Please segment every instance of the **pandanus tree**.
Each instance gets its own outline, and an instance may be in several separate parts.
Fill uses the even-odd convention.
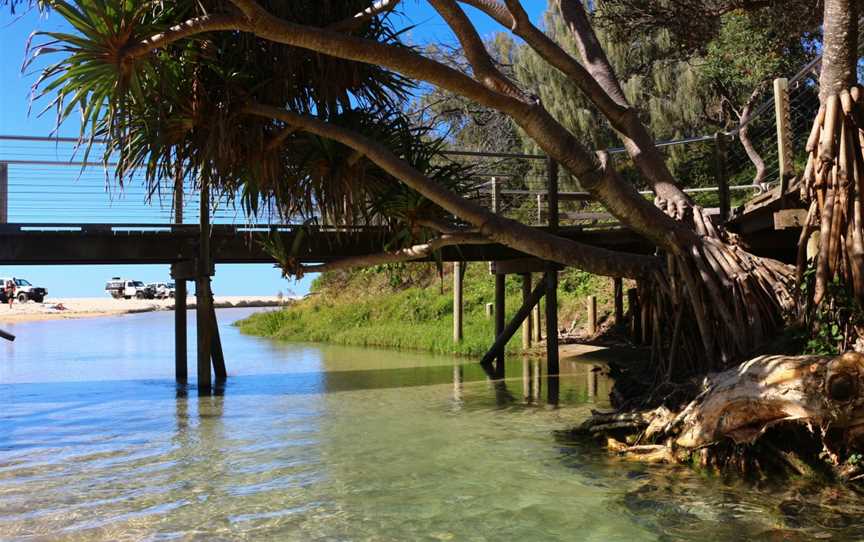
[[[469,64],[461,71],[400,43],[386,16],[399,2],[259,2],[250,0],[131,3],[119,1],[50,4],[78,30],[74,35],[46,35],[64,58],[47,70],[40,83],[44,93],[55,94],[62,117],[80,103],[84,129],[110,139],[109,150],[121,154],[119,174],[134,165],[145,164],[151,179],[173,168],[179,158],[219,186],[274,193],[286,209],[296,210],[298,200],[332,206],[333,216],[345,215],[344,202],[367,202],[365,172],[344,176],[353,159],[356,168],[379,170],[435,205],[440,231],[452,236],[464,224],[470,233],[532,255],[602,275],[639,279],[656,346],[658,377],[669,379],[726,367],[739,360],[778,329],[792,304],[790,268],[775,261],[756,257],[732,242],[681,189],[640,118],[638,108],[628,101],[591,25],[591,12],[579,0],[557,0],[553,4],[576,46],[573,56],[537,28],[518,1],[470,0],[429,0],[456,37]],[[388,123],[393,109],[382,115],[376,101],[396,103],[407,79],[438,87],[506,115],[623,223],[658,246],[661,257],[616,252],[572,241],[494,214],[466,198],[405,151],[366,127]],[[527,45],[577,87],[606,120],[625,146],[642,180],[656,193],[650,202],[617,172],[603,152],[595,152],[578,139],[535,98],[496,66],[462,6],[477,8]],[[344,160],[307,161],[298,175],[298,159],[307,159],[309,146],[338,145]],[[369,120],[365,128],[353,122],[358,116]],[[319,175],[306,173],[317,164]],[[458,220],[441,224],[448,215]]]

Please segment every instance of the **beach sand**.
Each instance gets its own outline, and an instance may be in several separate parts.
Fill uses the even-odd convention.
[[[98,298],[47,298],[44,303],[27,302],[22,304],[16,301],[11,308],[7,305],[0,305],[0,323],[61,319],[113,316],[128,314],[166,310],[172,310],[174,306],[174,299],[155,300],[128,300],[100,297]],[[281,305],[277,296],[215,296],[214,300],[216,308],[243,307],[275,307]],[[188,306],[191,310],[195,305],[195,297],[190,295],[187,299]],[[291,301],[285,297],[284,302]]]

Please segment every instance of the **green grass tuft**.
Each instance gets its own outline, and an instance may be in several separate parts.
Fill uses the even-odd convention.
[[[257,313],[237,324],[243,333],[293,342],[322,342],[346,345],[382,347],[428,351],[433,353],[479,356],[486,352],[493,338],[494,320],[485,316],[485,305],[494,300],[494,282],[486,264],[473,263],[468,266],[464,282],[464,340],[456,345],[452,339],[452,276],[448,273],[441,279],[433,264],[415,264],[384,266],[352,272],[326,273],[314,282],[312,295],[281,310]],[[577,322],[584,317],[585,295],[598,295],[598,310],[601,316],[611,310],[611,279],[601,278],[576,270],[561,272],[559,296],[559,322],[562,327],[569,327],[574,318]],[[506,282],[508,321],[521,304],[521,277],[509,275]],[[521,351],[521,341],[518,332],[507,346],[508,353]]]

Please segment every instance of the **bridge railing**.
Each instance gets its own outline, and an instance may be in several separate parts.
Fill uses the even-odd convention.
[[[113,168],[109,170],[95,157],[102,157],[102,144],[96,143],[90,154],[91,158],[85,161],[75,138],[55,138],[9,135],[0,135],[0,222],[25,223],[166,224],[176,223],[174,179],[162,179],[155,187],[146,186],[141,172],[133,171],[119,183],[114,177]],[[246,225],[271,222],[265,203],[263,213],[256,217],[248,216],[237,202],[236,194],[223,194],[211,203],[211,221],[215,224],[233,224]],[[195,224],[199,222],[200,201],[198,191],[190,180],[185,180],[182,199],[183,223]]]
[[[30,223],[165,224],[175,223],[174,179],[163,179],[154,187],[146,187],[141,176],[133,172],[119,184],[96,158],[85,161],[75,139],[0,135],[0,222]],[[706,134],[657,142],[674,176],[702,207],[721,209],[726,201],[732,208],[781,180],[780,149],[785,145],[791,162],[785,169],[801,172],[805,159],[804,147],[811,123],[819,106],[815,64],[793,76],[788,83],[788,112],[778,111],[773,92],[754,111],[744,130],[739,127],[720,134]],[[497,211],[530,224],[545,224],[548,215],[547,186],[547,159],[544,155],[456,150],[447,152],[447,158],[473,164],[476,174],[475,187],[469,196]],[[586,197],[578,181],[562,170],[559,179],[561,224],[587,227],[608,226],[615,222],[600,205]],[[264,206],[264,213],[249,217],[239,205],[235,194],[224,194],[212,205],[211,220],[214,224],[250,225],[282,222],[275,211]],[[198,224],[200,204],[197,191],[189,180],[183,185],[183,223]],[[632,163],[622,147],[607,149],[617,169],[644,189]],[[764,162],[764,174],[760,183],[756,184],[756,168],[741,143],[746,137]],[[778,135],[778,114],[788,136]],[[101,157],[102,150],[97,143],[90,156]]]

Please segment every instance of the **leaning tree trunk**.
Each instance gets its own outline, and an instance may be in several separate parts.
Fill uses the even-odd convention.
[[[806,222],[799,242],[797,267],[799,282],[805,295],[806,309],[804,313],[815,333],[823,325],[838,326],[842,333],[837,346],[842,349],[848,348],[861,333],[854,324],[864,299],[864,217],[861,212],[864,201],[864,92],[857,84],[858,7],[856,0],[827,0],[825,6],[823,62],[820,78],[820,108],[807,141],[806,148],[808,155],[801,191],[802,199],[810,204]],[[820,322],[817,316],[824,306],[844,302],[834,297],[851,294],[857,304],[841,315],[840,321]],[[808,262],[815,268],[814,276],[804,274],[808,264],[807,244],[818,248]]]
[[[636,203],[583,181],[583,185],[623,222],[653,240],[667,255],[667,266],[642,283],[640,289],[641,316],[645,338],[652,346],[651,355],[655,372],[650,388],[657,383],[684,380],[691,376],[724,369],[746,358],[758,346],[782,328],[785,317],[795,305],[791,291],[794,273],[791,268],[775,261],[755,256],[744,250],[680,189],[652,138],[627,99],[610,63],[592,27],[584,4],[578,0],[556,0],[562,18],[573,36],[584,67],[614,102],[620,112],[606,116],[620,119],[613,123],[639,172],[656,194],[655,205],[671,222],[656,218],[644,230],[628,215],[627,208],[636,208]]]
[[[665,461],[689,461],[695,458],[704,463],[765,466],[766,462],[784,465],[799,474],[823,460],[842,477],[862,481],[864,476],[853,459],[864,449],[864,354],[849,353],[836,357],[805,357],[763,356],[726,371],[706,377],[702,390],[661,388],[655,402],[664,405],[650,412],[596,414],[581,429],[608,438],[609,448],[630,458]],[[825,7],[825,41],[820,93],[822,103],[805,148],[810,155],[802,179],[802,197],[811,203],[799,246],[798,269],[799,280],[805,273],[807,240],[818,231],[818,251],[815,255],[815,279],[800,290],[809,294],[811,308],[824,304],[829,287],[844,289],[853,294],[858,304],[851,311],[859,314],[864,296],[864,89],[855,85],[857,50],[857,12],[855,0],[827,0]],[[697,397],[678,412],[673,412],[681,398],[698,393]],[[766,268],[766,260],[754,262],[758,273]],[[676,316],[673,337],[679,333],[680,316]],[[710,248],[716,241],[706,237],[703,244]],[[830,324],[850,327],[847,322],[834,322]],[[769,294],[763,301],[772,302]],[[844,350],[849,340],[840,345]]]

